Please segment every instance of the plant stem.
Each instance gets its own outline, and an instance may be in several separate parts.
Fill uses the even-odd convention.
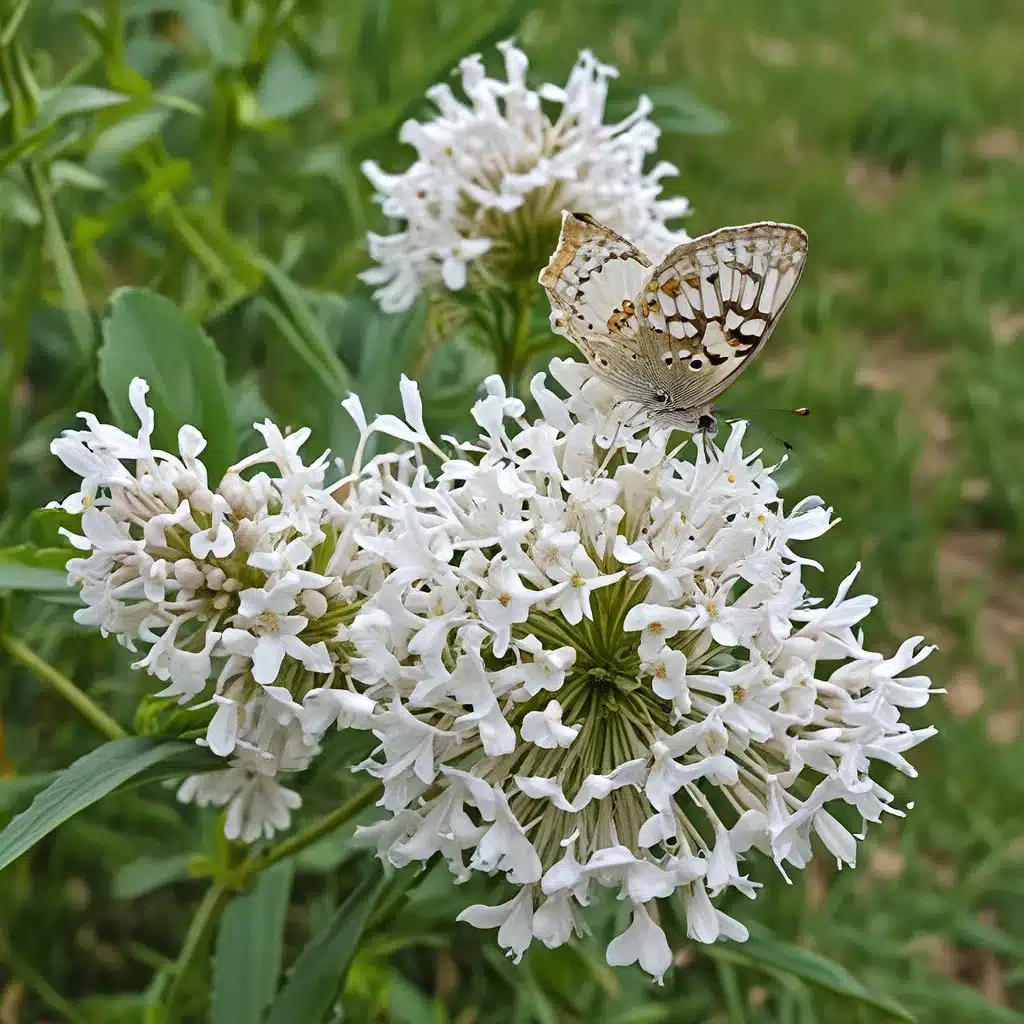
[[[193,917],[178,957],[170,971],[171,977],[163,998],[164,1008],[171,1014],[178,997],[185,977],[192,962],[201,948],[211,928],[217,921],[230,893],[230,887],[227,879],[222,879],[213,883],[207,890]]]
[[[18,387],[23,377],[29,354],[28,328],[30,314],[38,293],[42,247],[40,234],[34,231],[30,237],[23,270],[13,301],[11,310],[4,323],[6,343],[0,380],[0,507],[7,506],[9,491],[11,457],[14,444],[14,432]]]
[[[514,318],[510,335],[501,339],[501,346],[499,354],[499,371],[505,383],[509,394],[514,395],[523,368],[522,361],[528,338],[533,305],[531,288],[520,286],[515,289],[514,310]]]
[[[42,680],[48,683],[93,725],[110,739],[119,739],[127,736],[127,732],[71,680],[37,655],[24,644],[7,634],[1,634],[0,645],[16,660],[26,667]]]
[[[381,792],[381,784],[373,783],[336,809],[289,838],[276,845],[265,854],[243,863],[235,875],[239,886],[252,875],[260,872],[279,862],[300,852],[349,821],[374,802]]]

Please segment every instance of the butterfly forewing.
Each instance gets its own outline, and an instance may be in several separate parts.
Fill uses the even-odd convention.
[[[552,305],[551,328],[577,345],[599,373],[621,383],[616,352],[622,357],[622,346],[633,342],[640,322],[635,302],[650,274],[651,262],[642,252],[624,238],[586,215],[564,212],[558,247],[539,279],[547,292]]]
[[[800,279],[807,247],[807,235],[797,226],[763,222],[755,224],[721,229],[676,247],[653,271],[637,303],[642,318],[663,348],[657,355],[676,385],[671,388],[673,403],[683,408],[701,406],[720,395],[763,347]]]

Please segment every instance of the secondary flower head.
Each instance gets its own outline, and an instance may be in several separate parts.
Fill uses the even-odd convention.
[[[299,797],[277,781],[277,773],[304,770],[317,751],[320,738],[335,722],[361,726],[373,704],[347,687],[337,667],[344,659],[346,631],[366,595],[377,587],[389,568],[369,544],[359,545],[354,536],[374,534],[382,545],[394,524],[368,513],[409,470],[410,458],[374,461],[333,489],[325,486],[326,454],[307,466],[299,454],[309,430],[284,435],[270,420],[256,425],[265,447],[233,466],[215,488],[200,457],[207,442],[193,426],[181,427],[177,456],[152,448],[153,414],[146,402],[147,383],[137,377],[130,386],[130,400],[142,426],[135,437],[82,413],[87,429],[66,431],[50,448],[83,481],[60,505],[81,517],[81,534],[62,530],[83,555],[67,562],[70,583],[79,585],[84,606],[75,612],[76,622],[96,627],[139,656],[134,665],[164,684],[155,695],[210,711],[204,742],[214,754],[231,759],[231,767],[185,781],[180,797],[228,807],[226,832],[247,842],[286,826]],[[358,401],[347,403],[361,422]]]
[[[878,821],[894,797],[870,776],[873,761],[915,774],[903,754],[935,731],[905,725],[900,712],[928,702],[928,678],[900,675],[930,653],[913,637],[890,659],[865,649],[857,627],[876,600],[851,595],[855,569],[828,605],[809,595],[802,578],[811,563],[793,548],[831,528],[831,511],[813,497],[786,511],[769,467],[742,449],[743,424],[736,425],[723,448],[685,458],[666,448],[667,434],[636,434],[614,420],[613,399],[583,365],[555,360],[551,371],[571,394],[563,401],[537,375],[530,391],[542,415],[534,421],[494,376],[473,411],[481,436],[446,454],[436,481],[407,491],[435,556],[389,576],[355,616],[350,635],[360,658],[359,691],[377,705],[369,724],[380,745],[361,768],[382,781],[386,819],[361,833],[396,867],[441,853],[458,881],[475,872],[505,876],[509,898],[495,906],[470,906],[460,916],[474,926],[498,929],[498,942],[518,958],[534,939],[555,947],[582,930],[593,889],[611,886],[632,908],[632,923],[606,950],[609,964],[635,962],[659,980],[672,963],[659,920],[658,900],[676,900],[693,940],[743,939],[747,931],[712,902],[729,888],[755,896],[758,849],[784,872],[809,863],[813,836],[841,863],[854,864],[857,838],[842,820]],[[405,437],[418,429],[378,421],[375,427]]]
[[[661,199],[661,179],[678,171],[665,161],[645,171],[645,159],[656,151],[660,131],[649,118],[653,105],[643,96],[634,112],[620,122],[604,123],[608,82],[618,74],[615,68],[598,62],[591,52],[583,50],[564,87],[544,83],[537,91],[526,86],[527,56],[510,42],[499,44],[505,62],[505,78],[488,78],[480,54],[460,62],[463,102],[447,84],[436,84],[426,92],[438,115],[426,123],[411,120],[402,125],[400,139],[416,148],[417,160],[402,174],[388,174],[371,161],[362,164],[385,214],[404,223],[395,235],[369,234],[370,254],[379,264],[361,275],[376,288],[375,296],[386,311],[404,310],[423,289],[462,289],[471,273],[493,280],[533,279],[555,243],[562,208],[583,210],[631,238],[654,259],[688,237],[665,224],[688,210],[685,198]]]

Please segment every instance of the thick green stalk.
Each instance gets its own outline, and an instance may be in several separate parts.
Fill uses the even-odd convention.
[[[127,735],[126,731],[71,680],[33,652],[30,648],[9,635],[3,633],[0,637],[0,645],[14,658],[30,670],[41,679],[48,683],[93,725],[110,739],[120,739]]]
[[[250,877],[289,857],[294,856],[325,836],[333,832],[375,802],[381,792],[381,785],[374,782],[336,809],[292,836],[273,847],[266,853],[243,863],[237,873],[239,883],[243,883]]]

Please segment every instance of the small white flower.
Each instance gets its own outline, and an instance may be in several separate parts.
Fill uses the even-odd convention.
[[[648,972],[659,984],[663,984],[664,975],[672,964],[672,952],[663,931],[652,919],[645,904],[634,904],[632,922],[628,929],[609,943],[606,954],[607,963],[611,966],[625,966],[638,962],[642,969]]]
[[[581,728],[579,725],[569,726],[562,725],[562,709],[558,701],[553,700],[548,703],[543,712],[537,711],[528,712],[524,718],[521,733],[523,739],[545,749],[570,746]]]
[[[652,104],[644,97],[634,113],[619,123],[603,123],[608,80],[617,76],[615,68],[599,63],[589,51],[582,52],[564,88],[548,84],[535,91],[526,86],[527,57],[513,44],[499,45],[505,60],[505,79],[487,78],[478,54],[460,62],[462,88],[468,103],[457,98],[447,84],[435,85],[426,92],[438,113],[429,123],[405,122],[399,138],[416,149],[417,159],[403,174],[388,174],[370,160],[362,165],[385,215],[404,222],[396,235],[368,234],[369,252],[378,264],[362,274],[385,311],[406,309],[421,290],[441,285],[452,292],[463,289],[476,265],[513,270],[525,237],[554,241],[561,208],[582,209],[631,237],[646,252],[657,256],[687,238],[684,232],[669,229],[665,222],[687,212],[686,199],[660,199],[661,179],[677,170],[665,161],[644,172],[644,160],[657,149],[659,131],[649,119]],[[562,108],[553,122],[546,115],[541,99]]]

